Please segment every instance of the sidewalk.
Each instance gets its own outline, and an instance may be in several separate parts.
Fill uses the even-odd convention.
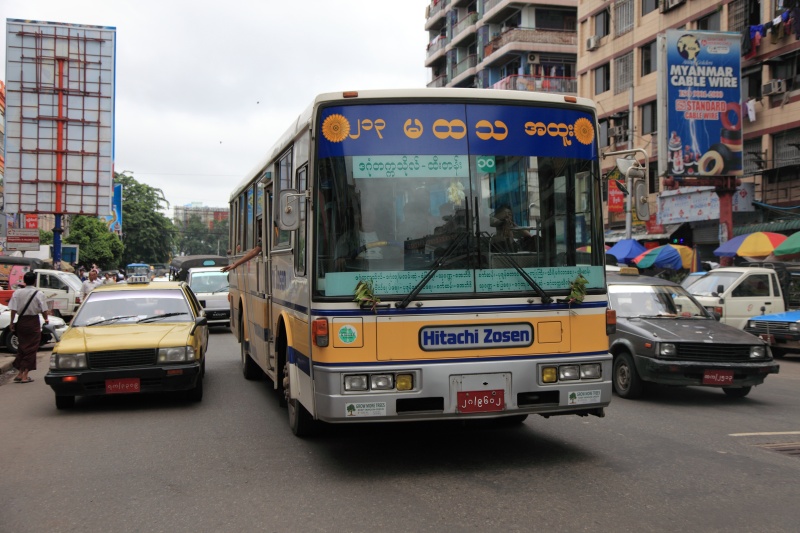
[[[4,373],[12,369],[12,364],[15,358],[13,355],[0,354],[0,374]]]

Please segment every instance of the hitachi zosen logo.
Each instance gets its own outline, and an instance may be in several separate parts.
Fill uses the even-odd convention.
[[[502,324],[458,326],[425,327],[420,330],[420,347],[426,351],[449,350],[460,350],[478,348],[503,348],[519,346],[530,346],[533,342],[533,332],[531,324],[519,323],[513,324]]]

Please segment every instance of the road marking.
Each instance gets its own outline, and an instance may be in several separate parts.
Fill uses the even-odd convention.
[[[800,435],[800,431],[789,431],[787,432],[771,432],[741,433],[729,434],[729,436],[734,437],[739,437],[762,436],[789,435]]]

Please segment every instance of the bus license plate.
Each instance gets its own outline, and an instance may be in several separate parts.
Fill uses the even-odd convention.
[[[140,378],[122,378],[120,379],[110,379],[106,380],[106,394],[129,393],[136,393],[140,392]]]
[[[504,389],[496,390],[474,391],[457,391],[457,411],[461,413],[488,412],[499,411],[504,410],[505,405],[504,398]]]
[[[733,383],[734,373],[732,370],[705,370],[703,378],[703,384],[708,385],[729,385]]]

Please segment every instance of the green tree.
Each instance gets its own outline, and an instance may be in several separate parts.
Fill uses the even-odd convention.
[[[68,244],[79,244],[79,256],[81,263],[89,265],[96,264],[102,269],[110,269],[116,267],[122,257],[124,246],[119,237],[114,233],[110,232],[106,224],[95,216],[75,216],[70,218],[69,235],[63,240]]]
[[[115,174],[115,182],[122,184],[123,239],[124,243],[123,265],[135,262],[158,263],[167,263],[173,249],[176,232],[171,220],[162,214],[160,210],[169,208],[169,203],[165,198],[161,189],[151,187],[136,180],[132,175]]]
[[[53,231],[46,231],[39,229],[40,245],[46,245],[53,244]]]

